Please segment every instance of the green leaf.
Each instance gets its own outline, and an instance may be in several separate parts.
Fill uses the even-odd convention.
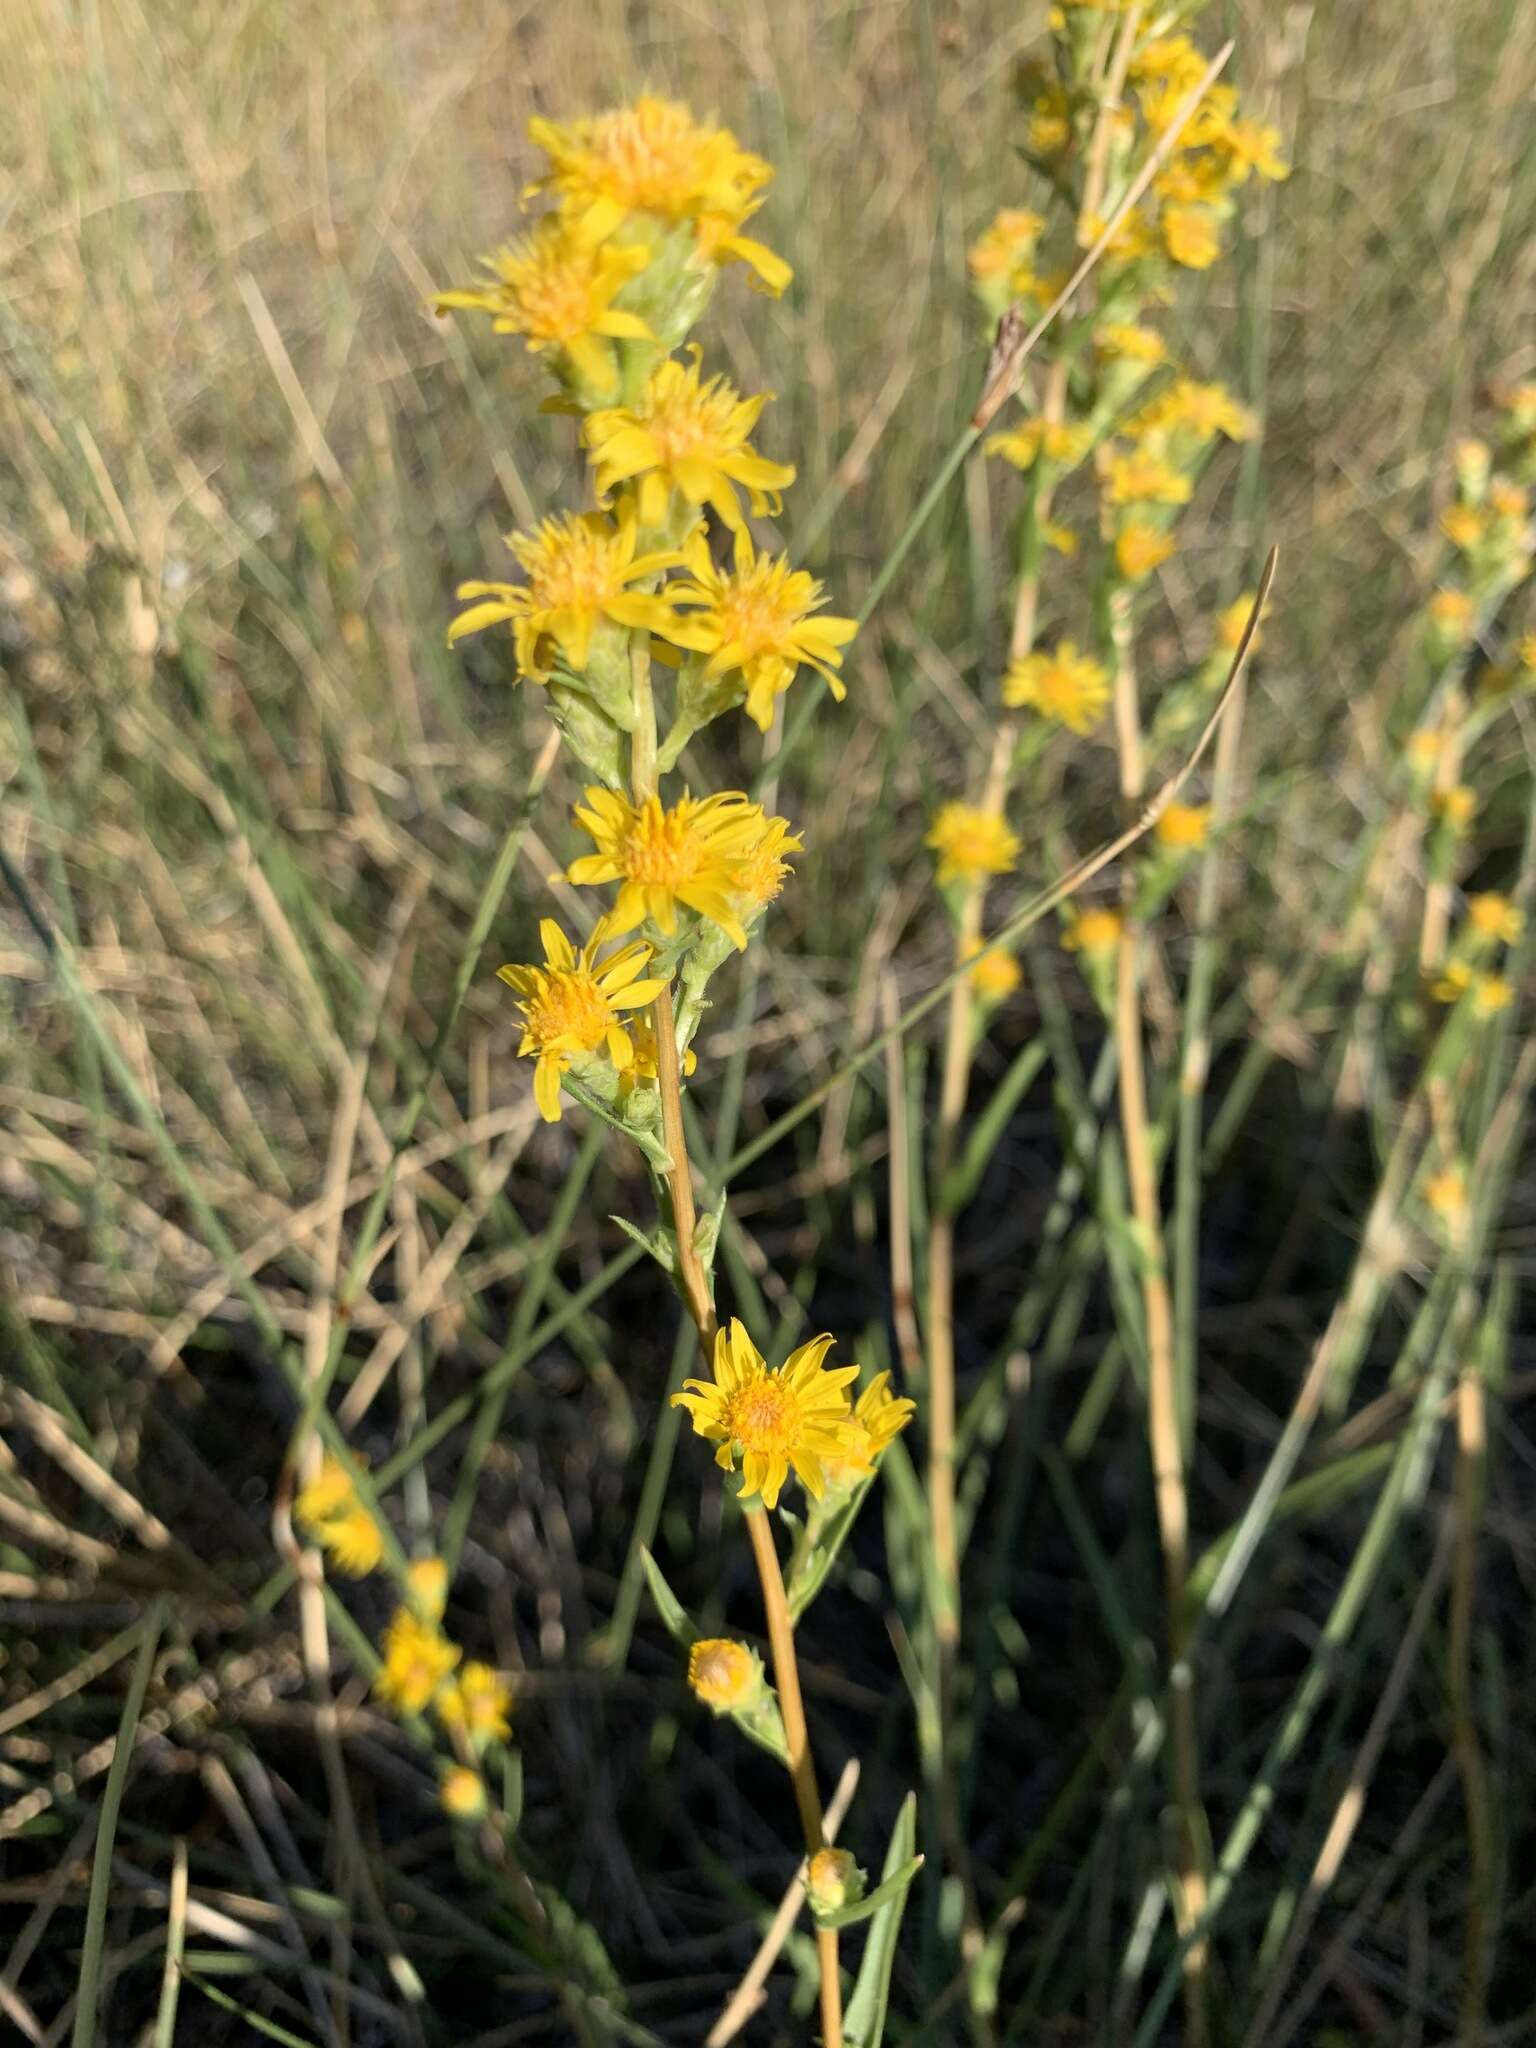
[[[1397,1448],[1395,1441],[1353,1452],[1287,1486],[1275,1502],[1271,1519],[1274,1524],[1328,1513],[1369,1484],[1393,1458]],[[1203,1604],[1239,1531],[1236,1525],[1214,1541],[1198,1559],[1188,1578],[1187,1597],[1192,1609]]]
[[[882,1871],[882,1881],[874,1897],[881,1898],[862,1957],[857,1979],[845,2013],[846,2048],[880,2048],[886,2019],[891,1979],[911,1869],[915,1869],[916,1799],[910,1792],[903,1802],[890,1841]],[[907,1874],[891,1896],[883,1897],[890,1882],[905,1870]]]
[[[813,1512],[803,1539],[797,1544],[786,1589],[791,1618],[797,1623],[821,1589],[854,1523],[876,1475],[872,1474],[859,1483],[843,1502],[830,1510],[824,1521],[819,1510]]]
[[[520,1824],[524,1801],[524,1780],[522,1758],[519,1750],[509,1749],[502,1753],[502,1791],[501,1798],[506,1838],[510,1844]]]
[[[674,1639],[685,1649],[689,1649],[701,1639],[701,1632],[692,1622],[672,1591],[649,1549],[642,1546],[640,1555],[647,1582],[662,1622]]]
[[[941,1183],[937,1207],[942,1215],[953,1216],[967,1205],[974,1195],[990,1159],[1016,1107],[1047,1057],[1048,1045],[1044,1039],[1030,1040],[1014,1058],[969,1135],[962,1156]]]
[[[855,1925],[871,1916],[889,1902],[900,1898],[925,1861],[924,1855],[918,1854],[909,1859],[865,1897],[828,1913],[816,1915],[816,1925],[827,1929],[839,1930]]]
[[[629,1220],[613,1212],[609,1218],[626,1236],[656,1262],[670,1278],[676,1278],[676,1262],[670,1234],[658,1229],[655,1236],[646,1233]]]

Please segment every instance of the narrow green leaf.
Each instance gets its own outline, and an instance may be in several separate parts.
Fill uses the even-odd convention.
[[[857,1924],[871,1917],[891,1901],[899,1899],[925,1861],[924,1855],[918,1854],[909,1859],[865,1897],[834,1911],[816,1916],[817,1926],[833,1930],[840,1930]]]
[[[846,2048],[881,2048],[900,1927],[911,1877],[877,1908],[854,1988],[845,2013]],[[890,1841],[882,1871],[880,1891],[907,1866],[913,1865],[916,1833],[916,1797],[910,1792],[903,1802]]]
[[[285,2048],[315,2048],[315,2044],[290,2032],[276,2023],[245,2007],[191,1970],[184,1970],[185,1979],[211,2002],[241,2019],[255,2031],[280,2044]]]
[[[119,1722],[114,1750],[103,1794],[92,1858],[90,1887],[72,2034],[72,2048],[94,2048],[114,1841],[136,1735],[168,1606],[164,1595],[156,1599],[143,1619],[139,1646]]]
[[[701,1632],[692,1622],[672,1591],[649,1549],[641,1548],[641,1560],[649,1588],[663,1624],[676,1641],[687,1650],[701,1639]]]
[[[1042,1038],[1028,1042],[1015,1056],[1003,1078],[992,1093],[982,1113],[969,1133],[962,1156],[940,1185],[937,1207],[942,1215],[955,1215],[970,1202],[1014,1111],[1047,1058],[1049,1044]]]

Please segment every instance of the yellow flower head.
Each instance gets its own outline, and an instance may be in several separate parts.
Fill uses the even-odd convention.
[[[1486,974],[1475,977],[1472,986],[1474,1015],[1480,1018],[1490,1017],[1506,1008],[1513,1001],[1514,989],[1510,981],[1502,976]]]
[[[1211,146],[1223,160],[1229,181],[1235,185],[1242,185],[1251,173],[1270,181],[1278,182],[1288,177],[1290,168],[1280,151],[1280,135],[1276,128],[1248,118],[1236,118],[1225,121],[1211,138]]]
[[[327,1453],[314,1477],[300,1490],[295,1501],[295,1513],[306,1525],[315,1526],[351,1508],[355,1501],[355,1490],[351,1477],[339,1460]]]
[[[1029,274],[1030,262],[1044,225],[1043,216],[1026,209],[1005,209],[1000,211],[968,252],[967,263],[972,276],[982,283],[1001,281],[1008,285],[1010,297],[1018,295],[1013,280],[1018,273]]]
[[[478,1773],[467,1765],[451,1765],[443,1771],[439,1785],[439,1796],[444,1811],[455,1820],[472,1821],[483,1818],[488,1809],[488,1800],[484,1785]]]
[[[1471,505],[1460,503],[1447,507],[1440,520],[1441,531],[1458,549],[1466,551],[1474,550],[1486,534],[1487,522],[1485,514]]]
[[[1067,950],[1078,951],[1089,957],[1101,957],[1112,952],[1118,947],[1124,926],[1120,913],[1110,908],[1090,908],[1076,912],[1064,933],[1062,943]]]
[[[435,1623],[440,1621],[445,1610],[448,1587],[447,1563],[440,1557],[429,1556],[413,1560],[407,1567],[407,1587],[417,1612],[425,1619]]]
[[[1472,822],[1477,810],[1477,797],[1474,789],[1464,783],[1431,792],[1430,803],[1432,813],[1454,831],[1462,831]]]
[[[616,296],[648,264],[647,250],[638,246],[619,247],[590,232],[585,224],[552,218],[541,222],[534,232],[481,260],[491,276],[480,288],[450,290],[437,295],[433,304],[440,314],[457,307],[491,312],[495,332],[524,334],[529,351],[559,350],[582,382],[597,393],[613,387],[618,379],[612,340],[654,340],[651,330],[640,316],[615,305]]]
[[[890,1371],[881,1371],[862,1392],[854,1408],[843,1449],[823,1460],[827,1482],[837,1488],[849,1488],[872,1475],[882,1454],[913,1418],[917,1405],[911,1399],[890,1393]]]
[[[1523,636],[1516,642],[1514,650],[1516,659],[1521,667],[1528,672],[1536,673],[1536,633],[1531,633]]]
[[[651,530],[663,525],[673,493],[696,511],[708,502],[733,530],[744,524],[737,486],[745,488],[754,514],[778,513],[780,492],[794,482],[794,467],[765,460],[752,449],[749,438],[769,394],[743,399],[723,376],[702,379],[696,347],[692,364],[667,359],[657,366],[634,405],[594,412],[581,430],[594,467],[597,492],[604,500],[618,485],[636,480],[639,525]]]
[[[1116,536],[1114,548],[1116,567],[1121,577],[1130,582],[1141,581],[1176,552],[1174,540],[1170,534],[1145,520],[1133,518],[1125,522]]]
[[[974,962],[969,975],[970,986],[987,1001],[1002,1001],[1022,983],[1022,970],[1013,955],[997,948],[986,948],[983,939],[975,938],[966,945],[964,957]]]
[[[1162,458],[1140,448],[1121,454],[1106,454],[1102,465],[1106,494],[1111,504],[1153,503],[1178,506],[1187,503],[1192,495],[1191,481]]]
[[[562,125],[539,118],[529,123],[529,137],[549,154],[552,169],[528,190],[555,193],[568,217],[575,216],[587,230],[607,237],[629,216],[643,216],[665,227],[692,221],[698,260],[718,265],[744,260],[768,290],[780,293],[793,275],[788,265],[762,244],[740,234],[741,225],[757,210],[773,172],[763,159],[743,149],[730,130],[704,127],[680,104],[645,95],[630,106]]]
[[[1467,1207],[1467,1189],[1464,1176],[1458,1168],[1450,1167],[1426,1179],[1423,1185],[1423,1193],[1428,1206],[1445,1222],[1454,1223],[1464,1215]]]
[[[1156,246],[1155,231],[1142,207],[1132,207],[1117,224],[1105,248],[1103,262],[1106,269],[1133,263],[1152,253]],[[1081,222],[1078,233],[1079,244],[1085,249],[1096,245],[1108,225],[1108,218],[1091,213]]]
[[[374,1517],[357,1496],[350,1477],[338,1460],[326,1455],[316,1475],[300,1491],[295,1501],[295,1514],[311,1538],[328,1552],[339,1571],[351,1576],[364,1577],[377,1568],[384,1554],[383,1535]]]
[[[459,585],[460,599],[479,599],[449,625],[449,643],[500,621],[512,623],[518,673],[537,683],[547,682],[557,657],[577,676],[588,667],[594,636],[606,621],[619,628],[646,628],[667,637],[675,622],[666,598],[632,587],[678,561],[675,552],[636,553],[636,521],[625,515],[616,522],[601,513],[546,519],[535,534],[513,533],[507,542],[529,576],[523,586],[477,581]]]
[[[1164,207],[1160,221],[1164,246],[1169,257],[1181,266],[1197,270],[1209,269],[1221,255],[1220,229],[1218,219],[1207,207],[1171,204]]]
[[[620,882],[619,899],[604,924],[615,937],[633,929],[648,918],[670,939],[676,932],[679,905],[718,925],[739,949],[746,946],[746,932],[737,903],[743,872],[769,829],[762,809],[740,792],[723,792],[698,801],[686,794],[668,809],[653,795],[638,807],[621,795],[594,785],[573,815],[595,842],[598,852],[576,859],[567,871],[569,881],[581,885]]]
[[[1092,429],[1085,423],[1046,422],[1039,419],[1030,419],[1013,429],[990,436],[984,443],[984,453],[1001,455],[1020,471],[1029,471],[1043,448],[1047,462],[1067,466],[1080,460],[1092,441]]]
[[[1481,892],[1469,897],[1467,905],[1468,922],[1472,930],[1479,938],[1514,944],[1524,927],[1524,914],[1503,895],[1495,892]]]
[[[1079,650],[1074,640],[1063,639],[1052,652],[1035,652],[1012,663],[1004,676],[1001,695],[1006,706],[1031,708],[1045,719],[1058,722],[1080,735],[1090,732],[1110,698],[1110,681],[1104,666]]]
[[[836,1912],[860,1899],[865,1889],[866,1873],[857,1865],[851,1852],[841,1848],[823,1847],[810,1856],[806,1873],[806,1893],[814,1914],[826,1914]]]
[[[1476,607],[1471,597],[1465,592],[1450,588],[1441,588],[1431,598],[1428,609],[1432,623],[1447,640],[1453,643],[1465,640],[1471,633],[1476,614]]]
[[[1252,439],[1257,429],[1254,417],[1219,383],[1207,383],[1181,375],[1136,414],[1123,431],[1145,442],[1149,437],[1182,431],[1203,442],[1218,434],[1236,441]]]
[[[355,1577],[366,1576],[378,1567],[384,1552],[383,1538],[376,1520],[359,1502],[350,1510],[318,1526],[314,1534],[342,1572]]]
[[[1257,593],[1244,593],[1218,615],[1216,623],[1216,636],[1218,648],[1230,654],[1236,652],[1253,610]],[[1261,643],[1262,633],[1256,629],[1251,645],[1255,652]]]
[[[762,1662],[747,1644],[731,1639],[705,1639],[695,1642],[690,1649],[687,1674],[690,1688],[696,1697],[718,1714],[753,1707],[763,1692]]]
[[[461,1658],[461,1650],[442,1635],[435,1626],[424,1622],[405,1605],[397,1610],[384,1636],[384,1661],[373,1685],[380,1698],[403,1714],[422,1713]]]
[[[840,702],[846,693],[838,672],[843,650],[858,632],[855,620],[831,615],[813,616],[827,599],[820,583],[806,572],[791,570],[786,557],[759,556],[744,527],[735,536],[731,568],[716,567],[703,531],[696,532],[685,547],[686,576],[672,585],[668,595],[674,604],[698,607],[673,620],[667,634],[674,644],[708,657],[703,674],[711,680],[739,671],[745,680],[747,713],[765,733],[772,720],[774,700],[788,688],[800,663],[815,667]]]
[[[1445,736],[1437,726],[1415,728],[1405,744],[1405,757],[1412,771],[1419,776],[1428,776],[1437,770],[1446,741]]]
[[[1197,849],[1206,845],[1211,813],[1210,805],[1186,805],[1174,802],[1167,806],[1154,827],[1157,840],[1167,848],[1181,850]]]
[[[848,1384],[858,1377],[857,1365],[829,1370],[822,1364],[834,1339],[825,1334],[794,1350],[779,1368],[769,1369],[739,1320],[717,1334],[713,1383],[690,1378],[671,1401],[690,1413],[696,1433],[718,1444],[716,1463],[731,1472],[741,1458],[743,1499],[758,1493],[767,1508],[774,1508],[791,1467],[813,1498],[823,1493],[823,1459],[843,1454],[849,1437]]]
[[[1526,488],[1505,477],[1494,477],[1488,488],[1487,502],[1490,511],[1501,520],[1523,522],[1530,514],[1530,495]]]
[[[1053,79],[1032,99],[1027,125],[1028,147],[1033,154],[1047,158],[1054,157],[1068,148],[1072,139],[1072,121],[1071,104],[1063,87]]]
[[[545,1121],[561,1120],[560,1080],[574,1056],[589,1056],[603,1048],[621,1075],[632,1063],[633,1047],[619,1013],[654,1001],[666,982],[642,975],[651,958],[651,947],[633,943],[599,964],[597,953],[611,933],[609,920],[602,923],[578,953],[558,924],[547,918],[539,924],[546,964],[502,966],[498,975],[516,991],[525,1028],[518,1055],[536,1057],[534,1097]]]
[[[1094,335],[1095,350],[1100,356],[1153,366],[1166,359],[1167,349],[1163,337],[1154,330],[1132,323],[1106,323],[1096,329]]]
[[[620,1077],[621,1098],[637,1082],[656,1083],[659,1074],[657,1041],[652,1016],[648,1013],[635,1019],[628,1028],[632,1042],[634,1057],[631,1065]],[[680,1069],[684,1077],[691,1077],[697,1067],[697,1055],[690,1048],[681,1056]]]
[[[781,817],[764,818],[762,828],[753,846],[742,862],[736,878],[736,894],[744,906],[743,915],[748,922],[780,895],[785,878],[792,870],[786,855],[803,850],[803,841],[790,830],[788,821]]]
[[[1187,34],[1174,34],[1151,39],[1137,50],[1129,65],[1129,78],[1136,85],[1150,83],[1172,86],[1179,95],[1187,95],[1203,75],[1208,62]]]
[[[939,854],[937,878],[941,885],[953,880],[976,882],[985,876],[1006,873],[1014,867],[1022,844],[1002,814],[956,802],[949,802],[941,808],[924,843]]]
[[[471,1659],[436,1694],[436,1711],[445,1726],[462,1729],[476,1748],[490,1741],[505,1741],[509,1735],[511,1695],[508,1686],[494,1668]]]

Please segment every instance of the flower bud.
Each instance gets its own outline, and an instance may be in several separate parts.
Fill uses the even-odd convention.
[[[837,1848],[823,1848],[812,1856],[807,1867],[806,1884],[808,1899],[814,1914],[821,1915],[838,1911],[845,1906],[856,1902],[863,1896],[866,1886],[866,1873],[858,1867],[850,1851]]]

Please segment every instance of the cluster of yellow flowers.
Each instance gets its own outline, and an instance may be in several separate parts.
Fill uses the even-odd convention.
[[[1086,737],[1103,723],[1113,696],[1114,651],[1069,637],[1037,639],[1035,596],[1045,547],[1074,553],[1079,534],[1051,517],[1054,492],[1076,471],[1088,472],[1097,509],[1101,595],[1096,628],[1103,635],[1117,605],[1124,611],[1176,549],[1176,524],[1217,441],[1251,439],[1257,423],[1224,387],[1176,369],[1155,318],[1180,270],[1206,270],[1218,259],[1237,193],[1250,179],[1287,176],[1276,130],[1242,115],[1234,88],[1208,85],[1191,115],[1187,105],[1209,64],[1190,36],[1150,9],[1144,22],[1119,21],[1108,44],[1104,14],[1129,10],[1070,4],[1051,11],[1051,62],[1031,61],[1017,74],[1026,120],[1021,153],[1050,186],[1051,207],[1002,209],[973,244],[968,263],[977,298],[993,320],[1015,305],[1036,313],[1056,299],[1083,250],[1100,239],[1122,196],[1158,151],[1158,166],[1142,199],[1120,218],[1095,270],[1092,311],[1060,319],[1042,341],[1035,393],[1021,395],[1021,417],[987,437],[983,448],[1028,476],[1018,547],[1021,583],[1032,591],[999,689],[1004,708],[1028,715],[1016,752],[1026,760],[1057,730]],[[1021,845],[1001,809],[948,804],[928,837],[967,948],[966,913],[973,892],[1015,866]],[[1241,599],[1220,622],[1211,660],[1159,707],[1153,740],[1177,738],[1200,713],[1199,700],[1223,674],[1252,604]],[[1163,819],[1153,851],[1154,887],[1166,887],[1181,860],[1203,843],[1209,814],[1202,807],[1175,807]],[[1108,913],[1087,913],[1091,943],[1074,919],[1067,934],[1087,962],[1113,947]],[[1125,92],[1107,99],[1102,71],[1111,47],[1124,62]],[[989,991],[978,968],[972,984],[985,999]],[[1005,797],[1011,776],[992,777]]]
[[[794,1474],[813,1501],[797,1554],[824,1571],[884,1453],[915,1411],[879,1372],[853,1401],[858,1365],[828,1366],[831,1336],[820,1336],[771,1367],[738,1321],[717,1327],[711,1277],[718,1213],[696,1218],[681,1093],[711,974],[748,942],[803,846],[790,824],[740,791],[662,793],[695,732],[737,708],[767,734],[799,669],[812,668],[841,701],[843,660],[858,622],[827,613],[821,584],[757,538],[748,522],[776,516],[797,472],[753,445],[769,394],[741,394],[686,341],[725,263],[743,262],[770,293],[789,283],[789,266],[742,231],[771,177],[768,165],[678,105],[646,97],[631,107],[570,124],[532,124],[551,168],[527,190],[555,203],[530,236],[490,257],[482,287],[442,294],[437,306],[490,312],[496,331],[522,334],[560,387],[546,410],[574,416],[594,505],[508,537],[523,580],[465,583],[449,639],[508,626],[516,675],[540,689],[564,741],[590,777],[572,823],[591,845],[568,865],[567,882],[613,892],[589,935],[578,942],[551,918],[540,924],[543,959],[499,970],[516,995],[540,1115],[556,1122],[568,1094],[630,1133],[650,1163],[666,1222],[647,1246],[673,1279],[697,1328],[714,1378],[688,1380],[675,1398],[725,1471],[739,1472],[768,1610],[779,1690],[775,1697],[751,1648],[728,1638],[699,1639],[669,1596],[662,1615],[689,1649],[688,1681],[697,1697],[780,1755],[792,1773],[809,1856],[823,1858],[813,1902],[852,1899],[859,1876],[851,1859],[826,1849],[795,1670],[787,1594],[765,1518]],[[484,1793],[461,1750],[493,1708],[430,1612],[408,1602],[390,1625],[380,1691],[404,1711],[434,1710],[461,1742],[460,1766],[441,1785],[444,1805],[469,1818],[484,1810]],[[823,2019],[840,2009],[836,1963],[822,1954]]]
[[[1502,394],[1489,437],[1464,439],[1455,447],[1452,500],[1440,516],[1440,530],[1450,549],[1425,610],[1426,639],[1433,659],[1457,661],[1494,617],[1507,594],[1530,575],[1536,548],[1531,491],[1536,482],[1536,385],[1524,385]],[[1516,636],[1504,661],[1487,664],[1479,676],[1479,694],[1495,700],[1536,680],[1536,637]]]
[[[788,265],[742,231],[772,174],[726,130],[702,125],[681,105],[644,97],[633,106],[570,124],[531,124],[552,167],[528,189],[557,202],[530,237],[491,258],[485,287],[441,294],[437,306],[478,308],[542,353],[562,390],[553,409],[576,413],[597,507],[508,537],[525,581],[465,583],[450,640],[502,623],[510,626],[517,675],[543,688],[564,739],[595,778],[574,818],[596,849],[571,863],[571,883],[617,886],[614,904],[579,947],[550,919],[541,926],[544,962],[501,970],[517,994],[541,1114],[558,1120],[563,1085],[643,1134],[657,1124],[655,1036],[636,1019],[682,970],[686,995],[677,1015],[680,1058],[689,1063],[707,976],[747,935],[779,892],[801,839],[739,790],[664,802],[656,787],[698,728],[739,706],[766,733],[799,667],[811,666],[841,699],[840,668],[856,622],[826,613],[820,583],[754,542],[747,517],[775,514],[796,470],[758,454],[751,440],[769,395],[741,396],[722,375],[705,376],[696,344],[683,362],[673,355],[706,305],[721,265],[740,260],[774,293],[790,281]],[[673,676],[672,719],[656,743],[652,660]]]
[[[473,1759],[510,1736],[510,1690],[499,1674],[485,1663],[464,1659],[462,1650],[440,1627],[447,1603],[448,1573],[443,1559],[428,1555],[407,1565],[405,1593],[386,1630],[375,1690],[379,1698],[402,1715],[418,1715],[432,1709],[457,1746]],[[295,1499],[295,1512],[306,1533],[350,1576],[364,1576],[376,1570],[384,1556],[384,1541],[378,1525],[340,1461],[328,1455]],[[445,1808],[464,1818],[485,1810],[478,1774],[463,1762],[445,1774],[442,1787]]]

